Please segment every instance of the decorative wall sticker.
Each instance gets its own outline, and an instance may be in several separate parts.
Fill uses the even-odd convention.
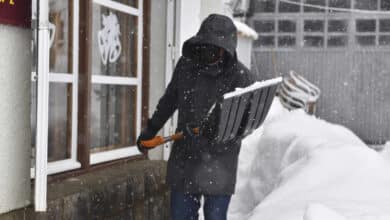
[[[119,57],[121,53],[121,44],[119,39],[120,33],[120,26],[118,21],[118,17],[114,13],[110,12],[109,15],[102,14],[102,22],[103,28],[98,33],[98,42],[102,63],[107,66],[108,62],[112,63],[116,62]]]

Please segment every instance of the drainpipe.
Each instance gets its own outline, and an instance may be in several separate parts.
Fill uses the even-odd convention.
[[[48,103],[49,79],[48,81],[49,73],[49,24],[48,15],[49,7],[48,0],[40,0],[38,4],[38,59],[37,72],[38,78],[37,83],[37,95],[38,99],[37,104],[37,124],[36,147],[35,181],[34,188],[35,186],[34,195],[35,212],[45,212],[47,208],[47,176],[48,134]]]
[[[0,181],[0,214],[24,207],[30,204],[30,166],[31,144],[30,109],[31,63],[32,58],[31,53],[31,2],[25,1],[5,0],[7,1],[0,1],[0,172],[1,176]]]

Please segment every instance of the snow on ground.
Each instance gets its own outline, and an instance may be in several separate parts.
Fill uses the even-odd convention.
[[[244,219],[255,220],[325,220],[379,220],[390,219],[390,143],[381,154],[371,149],[349,130],[344,127],[327,122],[308,115],[300,110],[290,112],[283,108],[276,98],[263,126],[245,139],[240,153],[236,193],[232,198],[228,214],[229,220],[240,220]]]

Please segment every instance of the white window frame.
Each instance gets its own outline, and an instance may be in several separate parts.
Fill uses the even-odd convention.
[[[123,77],[92,74],[91,79],[92,84],[116,85],[129,86],[136,86],[137,88],[136,131],[136,136],[138,136],[140,132],[141,128],[142,108],[142,61],[143,17],[143,0],[138,0],[138,8],[136,8],[120,3],[110,0],[93,0],[93,3],[108,8],[124,13],[129,15],[138,17],[137,22],[138,27],[137,28],[137,63],[138,61],[137,70],[137,77]],[[136,147],[135,145],[117,149],[94,153],[90,153],[90,164],[92,165],[118,159],[124,158],[141,154]]]
[[[77,131],[78,125],[78,63],[79,29],[79,0],[74,0],[72,11],[73,9],[72,26],[72,66],[71,73],[51,72],[47,69],[48,75],[44,79],[40,78],[38,73],[38,81],[42,81],[47,87],[43,93],[38,93],[38,105],[42,105],[42,110],[37,112],[37,142],[36,146],[37,150],[36,156],[36,160],[41,160],[45,156],[38,152],[38,143],[40,143],[48,148],[48,125],[49,121],[48,116],[50,106],[48,104],[48,98],[50,95],[49,88],[51,83],[63,83],[72,85],[72,107],[71,122],[72,126],[71,131],[71,148],[70,157],[62,160],[47,162],[47,148],[46,151],[46,155],[47,170],[46,174],[39,174],[42,175],[49,175],[80,168],[81,164],[77,159],[77,139],[78,133]],[[49,65],[50,49],[48,47],[48,56],[39,56],[38,61],[48,63],[44,65]],[[35,178],[36,174],[34,166],[31,170],[31,178]],[[47,48],[50,44],[49,39],[45,43]],[[44,126],[46,126],[45,131],[38,128]],[[49,12],[49,8],[47,8],[47,15]],[[35,80],[36,76],[31,79]],[[41,13],[45,13],[42,10]],[[44,42],[40,42],[41,45]]]

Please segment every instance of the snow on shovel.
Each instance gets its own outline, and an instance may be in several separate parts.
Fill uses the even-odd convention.
[[[203,135],[210,139],[214,140],[216,143],[220,143],[228,141],[238,136],[246,136],[259,127],[263,122],[269,110],[278,86],[282,81],[281,77],[259,82],[257,82],[245,88],[237,88],[235,91],[224,94],[221,100],[217,101],[210,111],[208,116],[200,127],[192,128],[191,127],[190,132],[195,135]],[[148,148],[153,148],[159,145],[172,141],[180,140],[184,138],[184,132],[180,132],[166,137],[157,136],[152,139],[144,141],[141,141],[141,145]]]

